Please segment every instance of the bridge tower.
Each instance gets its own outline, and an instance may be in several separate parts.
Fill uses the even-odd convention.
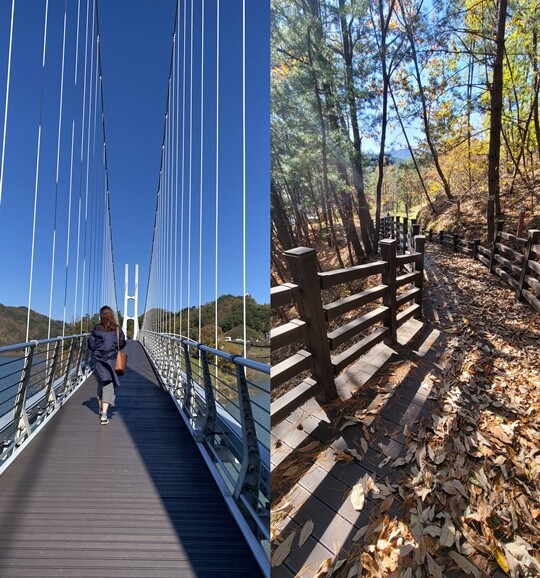
[[[124,313],[122,330],[127,337],[127,324],[128,320],[134,320],[133,339],[136,340],[139,332],[138,309],[138,264],[135,265],[135,292],[133,296],[128,295],[129,277],[129,265],[125,263],[125,282],[124,305]],[[128,304],[129,300],[134,300],[134,316],[128,316]]]

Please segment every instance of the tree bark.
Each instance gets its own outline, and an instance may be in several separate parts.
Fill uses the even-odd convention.
[[[279,193],[274,179],[272,177],[271,182],[271,210],[272,220],[274,224],[278,238],[284,250],[287,250],[293,248],[295,244],[295,240],[289,220],[283,205],[281,197]]]
[[[491,90],[490,117],[490,134],[488,158],[488,191],[487,214],[488,241],[493,242],[496,229],[496,222],[500,217],[500,180],[499,176],[502,117],[503,87],[503,64],[505,44],[505,31],[507,7],[507,0],[499,0],[499,13],[498,17],[495,58],[493,68],[493,76]]]
[[[375,239],[374,244],[378,247],[382,196],[384,173],[385,146],[388,120],[388,98],[390,79],[390,75],[387,64],[387,36],[390,22],[394,7],[395,0],[391,0],[388,9],[388,14],[385,18],[383,0],[378,0],[378,15],[381,37],[379,49],[380,53],[381,69],[383,82],[382,93],[381,130],[380,144],[378,160],[378,175],[376,189]]]
[[[434,164],[440,179],[443,184],[444,190],[446,195],[449,200],[453,200],[453,196],[451,192],[450,186],[445,176],[439,161],[439,157],[431,137],[426,99],[420,69],[419,67],[415,39],[402,0],[399,0],[399,2],[411,51],[410,55],[412,59],[415,71],[416,80],[418,87],[422,110],[422,118],[426,140],[433,159]]]
[[[353,147],[352,160],[353,180],[358,200],[360,225],[360,231],[365,251],[368,255],[374,253],[374,239],[376,234],[365,193],[361,149],[361,138],[358,120],[358,114],[354,84],[353,58],[354,54],[354,49],[350,35],[350,31],[345,18],[345,0],[339,0],[340,22],[342,38],[344,65],[345,63],[347,99],[353,137]]]

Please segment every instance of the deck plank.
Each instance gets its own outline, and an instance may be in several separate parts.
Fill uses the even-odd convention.
[[[162,390],[141,345],[128,341],[129,366],[117,392],[117,401],[108,425],[100,425],[97,413],[96,384],[94,376],[84,384],[4,473],[0,480],[0,576],[62,576],[157,577],[262,577],[262,573],[229,511],[192,437],[167,393]]]

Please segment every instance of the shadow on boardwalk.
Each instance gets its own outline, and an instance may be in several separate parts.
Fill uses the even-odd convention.
[[[524,305],[514,302],[512,293],[477,263],[447,254],[437,246],[428,251],[437,258],[427,257],[423,323],[413,320],[401,328],[397,345],[392,348],[381,345],[344,371],[338,379],[341,400],[323,408],[312,399],[272,431],[273,532],[282,546],[284,561],[272,569],[273,578],[326,576],[330,568],[334,577],[363,576],[504,576],[497,563],[512,560],[504,545],[519,543],[518,530],[502,532],[510,507],[497,497],[495,487],[512,473],[510,459],[504,471],[507,453],[513,451],[506,425],[523,416],[515,403],[507,403],[501,391],[501,367],[514,368],[519,364],[520,338],[527,347],[538,339],[538,319]],[[538,550],[538,533],[523,531],[532,549],[520,545],[521,551],[533,556]],[[501,472],[488,469],[488,459],[504,468]],[[534,500],[522,504],[520,510],[534,509]],[[493,518],[496,499],[499,503],[498,521]],[[497,433],[500,427],[500,437],[489,437],[486,430]],[[357,492],[363,486],[365,497]]]

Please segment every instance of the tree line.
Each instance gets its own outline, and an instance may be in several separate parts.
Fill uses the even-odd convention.
[[[502,217],[501,190],[510,197],[517,186],[530,192],[530,211],[538,201],[536,171],[540,159],[539,76],[538,37],[540,15],[539,0],[432,0],[272,0],[272,32],[271,193],[273,282],[284,280],[281,251],[299,245],[311,245],[315,239],[324,239],[335,251],[340,266],[346,266],[340,249],[345,247],[350,265],[364,261],[377,250],[379,225],[388,188],[390,135],[398,134],[409,155],[407,179],[432,214],[471,195],[483,195],[488,240],[492,238],[496,221]]]

